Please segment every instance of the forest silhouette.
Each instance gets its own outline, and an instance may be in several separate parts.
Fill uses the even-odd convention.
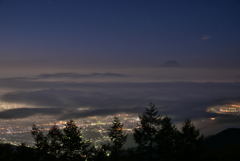
[[[225,146],[221,147],[221,143],[216,147],[212,145],[220,142],[218,138],[224,139],[224,134],[214,138],[215,139],[205,138],[190,120],[186,120],[179,130],[172,121],[170,117],[161,115],[154,104],[150,104],[139,117],[140,120],[138,124],[133,130],[133,136],[136,146],[129,148],[124,148],[128,136],[124,131],[124,126],[118,117],[114,117],[112,124],[109,128],[108,131],[109,142],[102,143],[100,146],[96,146],[89,140],[83,137],[82,130],[73,120],[67,121],[63,129],[55,125],[45,132],[39,127],[33,125],[31,132],[34,142],[34,146],[28,146],[24,144],[17,146],[9,144],[0,144],[0,160],[7,161],[124,161],[176,161],[180,160],[189,161],[206,161],[210,160],[212,161],[239,160],[240,158],[237,154],[238,146]]]

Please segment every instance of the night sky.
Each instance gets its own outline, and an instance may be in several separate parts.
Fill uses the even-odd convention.
[[[159,66],[166,61],[172,60],[181,62],[185,66],[214,66],[221,67],[240,66],[239,61],[240,23],[239,19],[240,11],[240,2],[237,0],[219,0],[213,1],[203,0],[199,1],[157,0],[150,1],[136,0],[103,1],[85,0],[31,0],[27,1],[23,0],[0,0],[0,7],[1,29],[0,33],[1,37],[0,42],[1,65],[6,65],[10,63],[14,66],[19,66],[23,62],[29,64],[50,65],[48,66],[63,64],[67,66],[78,65],[99,66],[103,65],[138,66]]]
[[[120,114],[129,114],[133,117],[137,116],[151,102],[155,103],[162,114],[171,116],[178,125],[187,118],[192,119],[204,133],[210,134],[228,127],[239,127],[239,114],[225,114],[209,111],[209,107],[217,107],[228,104],[240,104],[240,0],[197,0],[193,1],[181,0],[118,0],[0,0],[0,130],[0,138],[13,141],[27,140],[29,129],[34,122],[43,125],[70,119],[88,120],[93,116],[99,117]]]

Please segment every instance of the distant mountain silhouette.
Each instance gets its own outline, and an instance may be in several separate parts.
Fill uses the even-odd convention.
[[[17,148],[17,146],[9,143],[0,143],[0,150],[1,152],[5,150],[6,151],[15,151]]]
[[[205,153],[205,160],[222,161],[235,161],[240,160],[239,152],[240,142],[240,128],[230,128],[225,130],[224,130],[214,135],[210,136],[205,139],[205,143],[204,147]]]
[[[160,66],[165,67],[181,67],[180,63],[178,61],[174,60],[170,60],[165,62]]]
[[[210,136],[206,138],[205,143],[208,147],[215,148],[222,148],[238,146],[240,147],[240,128],[228,128],[230,129],[226,129],[214,135]]]

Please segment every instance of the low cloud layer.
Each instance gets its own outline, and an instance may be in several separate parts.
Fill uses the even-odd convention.
[[[120,112],[141,112],[148,103],[153,102],[159,106],[162,113],[172,115],[178,120],[186,118],[198,118],[207,116],[206,109],[209,105],[223,102],[223,100],[236,100],[240,94],[240,83],[181,83],[182,82],[174,83],[136,83],[116,83],[112,82],[106,83],[89,83],[55,82],[27,81],[20,80],[20,82],[24,84],[24,88],[13,90],[2,94],[1,101],[6,102],[20,104],[26,104],[33,107],[32,109],[24,109],[27,112],[26,117],[31,115],[31,110],[33,115],[37,113],[54,115],[58,118],[69,118],[73,117],[78,118],[93,115],[103,115],[112,114]],[[0,118],[5,119],[10,118],[11,113],[15,113],[12,110],[1,112]],[[90,108],[89,111],[79,111],[79,109],[87,107]],[[61,112],[52,112],[56,109],[60,109]],[[41,113],[41,108],[45,111]],[[15,118],[14,114],[11,118]]]
[[[44,74],[38,76],[39,79],[31,79],[31,77],[26,77],[4,78],[0,79],[1,96],[0,97],[0,108],[8,104],[8,108],[1,109],[0,114],[0,118],[3,122],[18,120],[18,122],[25,120],[23,124],[27,123],[31,124],[35,115],[40,118],[45,117],[55,120],[82,119],[91,116],[103,116],[121,113],[138,114],[142,112],[147,105],[151,102],[155,103],[162,115],[169,115],[175,122],[181,122],[188,118],[195,120],[202,129],[215,129],[208,127],[212,124],[219,129],[226,126],[236,126],[236,121],[235,116],[228,116],[205,112],[209,106],[223,104],[227,102],[240,101],[240,83],[215,83],[179,82],[126,82],[87,82],[59,81],[47,81],[42,78],[47,78],[68,77],[74,80],[74,77],[82,77],[82,75],[62,74],[50,74],[52,75]],[[11,104],[23,105],[17,108],[11,107]],[[212,117],[217,118],[214,122],[209,121]],[[93,74],[87,74],[87,76]],[[33,120],[37,122],[39,120]]]
[[[92,73],[88,74],[72,73],[53,73],[51,74],[42,74],[37,76],[36,78],[40,79],[57,78],[74,78],[72,79],[77,78],[98,78],[115,77],[127,77],[128,75],[117,73]]]
[[[63,109],[57,108],[21,108],[17,109],[13,109],[2,111],[0,113],[0,118],[3,119],[14,119],[25,118],[31,116],[33,116],[39,114],[44,115],[44,114],[48,115],[52,115],[56,116],[62,113],[63,113]]]

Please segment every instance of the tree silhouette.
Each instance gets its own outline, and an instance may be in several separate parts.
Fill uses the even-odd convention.
[[[85,140],[82,134],[82,130],[71,120],[66,123],[64,128],[62,129],[55,125],[50,128],[49,131],[44,132],[44,130],[39,128],[34,124],[31,132],[35,142],[35,146],[31,147],[24,144],[18,145],[8,144],[1,142],[0,145],[0,160],[9,161],[93,161],[118,161],[122,160],[129,161],[177,161],[181,160],[188,161],[201,161],[205,160],[226,161],[234,161],[239,160],[239,129],[229,129],[212,136],[205,139],[197,128],[193,124],[190,120],[186,120],[179,131],[169,117],[160,117],[154,104],[151,104],[140,117],[140,123],[134,130],[134,138],[138,146],[122,150],[122,147],[126,140],[126,134],[122,131],[123,125],[117,117],[115,117],[109,130],[110,143],[106,143],[95,147],[91,142]]]
[[[32,127],[31,133],[35,142],[35,145],[38,150],[44,153],[47,153],[48,151],[48,143],[47,138],[39,128],[34,124]]]
[[[139,115],[140,121],[133,133],[134,139],[137,144],[136,148],[124,150],[122,148],[128,136],[123,131],[123,126],[118,117],[114,117],[112,124],[108,130],[108,135],[111,141],[110,143],[106,143],[99,146],[93,146],[93,144],[84,139],[81,128],[78,127],[75,122],[71,120],[66,123],[63,129],[61,129],[55,125],[51,127],[49,131],[45,133],[35,125],[33,125],[32,134],[35,141],[36,153],[39,159],[45,161],[49,160],[54,161],[54,160],[71,161],[108,161],[131,160],[154,161],[176,161],[181,160],[190,161],[194,160],[198,161],[201,160],[203,138],[198,129],[197,130],[190,120],[186,120],[181,129],[182,130],[178,130],[175,125],[169,117],[160,117],[158,110],[154,104],[150,104],[145,110],[142,115]],[[29,149],[22,147],[19,151],[24,154]],[[33,155],[31,158],[35,158]]]
[[[87,158],[88,152],[89,147],[90,149],[90,144],[88,141],[84,140],[82,134],[81,129],[77,127],[77,126],[73,120],[69,120],[65,125],[65,127],[63,130],[63,141],[62,139],[63,146],[63,152],[64,158],[68,160],[72,160],[76,158],[78,158],[78,160],[84,160]]]
[[[47,134],[45,136],[43,133],[40,129],[35,126],[37,125],[33,125],[32,130],[32,134],[35,141],[35,145],[39,150],[43,152],[47,155],[53,156],[58,159],[63,160],[79,161],[83,161],[87,159],[87,157],[91,158],[90,151],[90,144],[89,142],[84,140],[81,131],[81,129],[77,127],[74,121],[71,120],[66,123],[64,128],[63,129],[59,129],[59,127],[55,125],[51,127]]]
[[[91,158],[88,159],[91,161],[109,161],[111,159],[110,156],[110,149],[111,149],[109,144],[104,144],[98,147],[93,147],[90,149],[91,153]]]
[[[48,154],[55,156],[57,158],[61,158],[62,154],[62,144],[63,134],[61,130],[60,130],[58,126],[54,125],[55,126],[52,126],[48,132],[47,136],[48,150]]]
[[[126,141],[127,137],[127,136],[123,131],[123,125],[120,121],[118,117],[114,117],[112,124],[112,126],[110,127],[108,135],[109,135],[111,142],[111,154],[112,152],[111,156],[116,159],[122,147]]]
[[[161,118],[155,105],[151,103],[148,108],[146,108],[145,112],[141,115],[139,116],[140,120],[140,124],[134,129],[134,137],[135,141],[138,145],[138,150],[142,153],[143,153],[145,157],[151,160],[153,159],[154,149],[156,146],[156,136],[158,131],[160,127]]]
[[[202,143],[204,138],[203,137],[200,133],[198,129],[197,130],[191,121],[192,120],[186,120],[181,130],[181,139],[180,153],[182,157],[180,158],[185,158],[185,160],[195,160],[199,159],[199,155],[201,155],[201,151]]]
[[[170,118],[166,116],[167,117],[162,118],[161,123],[161,128],[157,133],[156,140],[159,157],[161,157],[161,160],[171,161],[172,159],[173,161],[176,156],[177,150],[177,145],[180,132],[179,134],[179,132],[173,123],[172,123]]]

